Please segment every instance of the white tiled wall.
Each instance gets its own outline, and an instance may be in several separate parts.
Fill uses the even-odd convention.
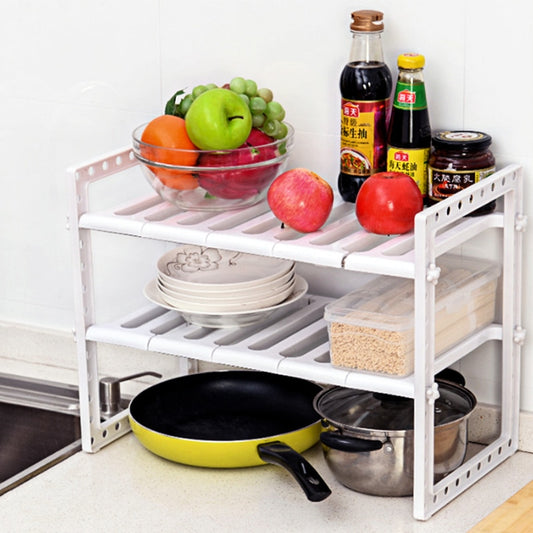
[[[68,234],[65,228],[66,204],[65,167],[130,143],[132,128],[162,112],[165,102],[175,90],[211,81],[221,84],[237,74],[254,79],[261,85],[270,86],[287,109],[287,118],[296,128],[296,149],[290,165],[310,167],[335,185],[338,164],[338,78],[350,49],[350,12],[362,8],[378,8],[385,12],[384,56],[395,74],[395,56],[404,51],[419,51],[426,56],[425,74],[432,125],[436,128],[475,128],[493,134],[493,150],[500,164],[512,161],[525,165],[526,177],[533,175],[533,156],[531,151],[533,35],[531,28],[532,9],[527,1],[465,0],[399,2],[391,0],[370,2],[306,0],[271,0],[265,3],[246,0],[197,0],[190,2],[171,0],[73,1],[4,0],[0,8],[0,186],[0,321],[69,331],[72,323],[71,271]],[[522,407],[533,412],[533,350],[529,342],[524,349]],[[474,366],[473,378],[490,399],[491,384],[499,371],[489,356],[485,365],[482,353]],[[526,234],[526,265],[532,263],[533,235]],[[531,293],[532,277],[525,267],[525,296]],[[526,212],[531,211],[531,189],[526,182]],[[523,325],[533,331],[532,320],[526,313]]]

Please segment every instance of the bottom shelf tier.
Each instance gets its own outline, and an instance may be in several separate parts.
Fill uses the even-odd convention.
[[[414,376],[400,377],[355,371],[334,366],[330,363],[327,323],[323,318],[325,305],[330,302],[331,298],[313,295],[308,295],[293,305],[279,311],[262,321],[246,327],[214,329],[189,324],[176,312],[153,305],[147,306],[111,323],[93,325],[87,329],[86,340],[119,345],[156,352],[175,355],[197,360],[234,366],[304,378],[320,383],[365,389],[408,397],[414,397]],[[493,324],[475,333],[437,358],[435,365],[436,373],[452,364],[467,353],[489,340],[501,338],[501,325]]]

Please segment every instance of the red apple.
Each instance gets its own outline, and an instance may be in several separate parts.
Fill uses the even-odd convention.
[[[324,225],[332,209],[334,196],[333,191],[329,183],[315,173],[305,168],[294,168],[279,175],[272,183],[267,194],[267,201],[272,211],[277,218],[294,230],[304,233],[316,231]]]
[[[197,173],[199,183],[207,192],[219,198],[232,199],[242,199],[251,197],[265,189],[275,176],[281,163],[275,163],[257,168],[251,168],[205,171]],[[201,167],[232,167],[252,164],[277,158],[275,139],[254,128],[251,132],[246,142],[237,150],[222,152],[206,152],[200,156],[197,165]]]
[[[369,232],[377,234],[401,234],[411,231],[414,226],[414,216],[423,209],[423,198],[418,186],[412,178],[404,173],[387,171],[374,174],[364,181],[356,197],[355,210],[358,219],[363,228]]]

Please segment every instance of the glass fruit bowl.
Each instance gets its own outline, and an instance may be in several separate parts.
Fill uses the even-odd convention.
[[[139,160],[142,171],[155,191],[165,200],[183,209],[206,211],[220,211],[251,206],[262,200],[275,177],[284,171],[294,142],[294,128],[287,122],[288,134],[282,140],[275,140],[266,136],[258,130],[253,129],[245,145],[237,149],[216,151],[202,150],[186,150],[161,147],[145,143],[141,139],[146,124],[137,127],[133,133],[133,149],[135,157]]]

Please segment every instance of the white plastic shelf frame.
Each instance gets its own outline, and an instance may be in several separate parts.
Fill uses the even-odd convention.
[[[525,336],[520,324],[521,236],[526,224],[521,202],[522,170],[518,165],[509,165],[483,181],[416,215],[414,232],[400,236],[376,236],[363,231],[355,218],[353,205],[338,200],[326,225],[317,232],[305,235],[280,226],[265,202],[248,208],[220,213],[183,211],[164,201],[154,193],[102,211],[91,211],[89,204],[89,188],[95,182],[112,177],[138,164],[128,147],[68,170],[68,177],[71,188],[71,208],[69,220],[74,256],[76,311],[75,328],[78,352],[83,450],[93,452],[128,431],[127,410],[105,421],[101,420],[99,406],[97,344],[103,342],[180,356],[184,360],[183,372],[188,371],[187,360],[208,361],[304,378],[322,383],[382,392],[414,398],[414,429],[415,433],[413,514],[415,518],[425,520],[516,451],[518,443],[519,381],[520,347]],[[95,323],[91,234],[97,231],[177,243],[188,243],[295,260],[302,263],[339,268],[350,271],[397,276],[414,279],[415,319],[415,370],[413,375],[402,378],[375,375],[336,368],[330,364],[327,325],[323,318],[324,307],[332,298],[311,294],[274,314],[260,323],[242,328],[218,329],[203,328],[186,323],[178,313],[149,304],[109,323]],[[500,341],[502,363],[502,425],[500,437],[436,485],[433,484],[433,430],[433,403],[439,393],[433,379],[436,373],[457,361],[489,340]],[[435,288],[439,275],[437,257],[472,239],[489,228],[500,228],[502,248],[502,321],[488,326],[436,358],[434,347]],[[479,217],[464,216],[494,200],[498,201],[498,211]]]

